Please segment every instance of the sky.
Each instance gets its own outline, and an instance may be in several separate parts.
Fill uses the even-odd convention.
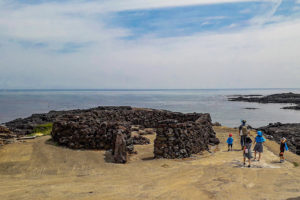
[[[0,89],[188,89],[221,88],[300,88],[300,0],[125,0],[4,0],[0,0]]]

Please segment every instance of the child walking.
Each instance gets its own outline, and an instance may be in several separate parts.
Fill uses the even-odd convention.
[[[228,147],[228,151],[232,151],[232,148],[234,139],[232,137],[232,133],[230,133],[228,138],[227,141]]]
[[[254,152],[255,150],[254,156],[254,160],[256,160],[256,155],[258,151],[259,155],[258,161],[260,161],[261,157],[261,153],[263,153],[263,143],[267,140],[262,136],[262,132],[261,131],[257,131],[257,136],[255,138],[255,143]]]
[[[285,150],[288,151],[288,147],[286,142],[287,142],[286,138],[283,137],[281,140],[280,147],[280,154],[279,155],[280,159],[280,163],[284,162],[284,152]]]
[[[248,158],[248,168],[252,167],[251,166],[251,162],[252,154],[251,150],[252,142],[251,138],[247,136],[245,140],[245,145],[243,150],[244,164],[245,167],[246,163],[246,158]]]

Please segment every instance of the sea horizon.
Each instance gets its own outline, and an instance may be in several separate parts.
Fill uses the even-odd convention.
[[[290,92],[300,93],[300,88],[237,88],[233,89],[225,88],[218,89],[14,89],[0,90],[0,123],[4,123],[19,118],[24,118],[36,113],[46,113],[52,110],[61,111],[59,110],[87,109],[100,106],[126,106],[147,108],[168,110],[176,112],[189,113],[195,112],[202,113],[210,113],[213,122],[219,122],[223,125],[230,127],[235,127],[239,125],[241,119],[246,119],[250,125],[257,127],[277,122],[288,123],[295,123],[300,121],[300,112],[293,110],[284,110],[280,108],[292,104],[265,104],[242,102],[234,102],[228,101],[227,97],[234,95],[265,95]],[[246,110],[249,107],[258,108],[254,110]]]
[[[14,89],[0,89],[0,92],[7,91],[150,91],[171,90],[295,90],[300,89],[300,88],[65,88],[59,89],[55,88],[47,89],[49,88],[35,89],[30,88],[28,89],[21,89],[18,88]]]

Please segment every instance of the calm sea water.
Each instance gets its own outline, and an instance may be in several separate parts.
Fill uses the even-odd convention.
[[[52,110],[61,110],[91,108],[91,107],[112,105],[117,106],[122,105],[151,108],[162,109],[187,113],[191,112],[210,113],[212,117],[213,121],[217,121],[224,125],[231,127],[235,127],[239,125],[241,119],[246,119],[250,125],[256,127],[266,125],[271,122],[293,123],[297,122],[300,123],[300,111],[288,110],[279,109],[287,104],[264,104],[240,102],[231,102],[227,101],[227,95],[246,94],[259,94],[264,95],[285,92],[291,92],[300,93],[300,89],[211,89],[203,90],[198,90],[71,90],[67,91],[47,90],[40,90],[36,91],[30,90],[12,90],[8,91],[0,90],[0,124],[20,117],[27,117],[34,113],[43,113]],[[259,109],[253,110],[246,110],[245,107],[254,107]]]

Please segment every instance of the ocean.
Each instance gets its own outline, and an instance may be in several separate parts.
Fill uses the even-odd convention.
[[[241,102],[233,102],[227,101],[227,97],[231,95],[249,94],[265,95],[286,92],[291,92],[300,93],[300,89],[204,89],[182,90],[155,90],[0,90],[0,124],[14,119],[27,117],[34,113],[44,113],[53,110],[85,109],[100,106],[128,106],[149,108],[162,109],[187,113],[191,112],[210,113],[213,121],[219,122],[223,125],[231,127],[238,127],[241,119],[245,119],[251,126],[256,127],[267,125],[274,122],[291,123],[300,123],[300,111],[279,109],[290,104],[264,104]],[[259,108],[254,110],[247,110],[246,107]]]

